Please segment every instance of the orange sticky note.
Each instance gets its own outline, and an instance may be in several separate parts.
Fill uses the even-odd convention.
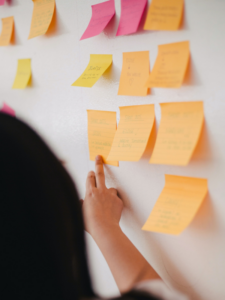
[[[155,118],[154,105],[141,105],[137,106],[132,106],[120,107],[120,121],[113,142],[109,155],[107,159],[109,160],[128,161],[139,161],[144,152],[146,148],[149,137],[152,130]]]
[[[147,80],[149,76],[150,71],[149,60],[149,51],[142,51],[140,52],[133,52],[123,53],[123,65],[120,80],[118,95],[141,96],[146,96],[148,92],[148,88],[143,85]]]
[[[47,31],[51,23],[53,16],[55,8],[55,0],[33,0],[34,4],[33,11],[31,26],[29,35],[28,39],[29,39],[42,35],[44,35]]]
[[[116,112],[103,111],[87,110],[88,118],[88,136],[89,150],[90,160],[94,161],[96,156],[99,155],[103,156],[104,163],[115,166],[119,166],[118,161],[111,161],[107,159],[107,157],[110,151],[112,144],[116,131],[117,125],[116,116]]]
[[[7,17],[2,19],[2,31],[0,37],[0,46],[6,46],[10,44],[12,36],[14,25],[14,17]]]
[[[178,30],[181,23],[182,17],[183,12],[184,2],[183,0],[152,0],[148,12],[144,27],[145,30]]]
[[[157,136],[156,143],[149,163],[158,164],[164,164],[186,166],[189,162],[195,149],[200,136],[201,131],[203,126],[204,118],[203,101],[199,101],[197,102],[189,102],[167,103],[160,104],[161,108],[161,120]]]
[[[152,72],[151,72],[146,84],[147,87],[151,87],[174,88],[178,88],[182,85],[187,68],[189,60],[190,55],[189,46],[189,41],[174,43],[170,44],[160,45],[158,47],[158,55],[154,66]]]
[[[148,219],[144,225],[142,229],[148,231],[177,235],[179,235],[191,222],[195,216],[203,201],[207,194],[208,190],[207,179],[194,178],[188,177],[177,176],[169,175],[165,175],[165,186],[160,195]]]

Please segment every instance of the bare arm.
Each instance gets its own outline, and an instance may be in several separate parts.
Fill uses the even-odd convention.
[[[119,226],[123,205],[122,201],[117,195],[117,191],[114,189],[107,189],[105,185],[105,179],[102,159],[99,155],[96,159],[96,172],[89,172],[86,185],[86,195],[83,204],[83,211],[85,223],[85,229],[91,234],[104,256],[110,268],[121,294],[131,289],[135,284],[144,280],[159,279],[160,277],[131,242],[122,231]]]

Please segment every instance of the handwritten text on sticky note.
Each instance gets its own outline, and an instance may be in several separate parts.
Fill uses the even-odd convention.
[[[175,88],[179,88],[182,84],[187,68],[189,60],[190,55],[189,46],[189,41],[175,43],[171,44],[167,44],[158,46],[158,55],[155,64],[147,82],[145,86],[152,87]]]
[[[143,51],[139,52],[133,52],[123,53],[123,65],[120,80],[118,95],[141,96],[146,96],[148,92],[148,88],[144,86],[144,84],[148,78],[150,70],[149,61],[149,51]]]
[[[88,117],[88,136],[89,150],[90,160],[95,160],[96,155],[101,155],[104,161],[104,163],[116,166],[118,166],[118,161],[107,161],[107,157],[110,151],[112,144],[116,131],[117,124],[116,119],[116,112],[115,112],[89,110],[87,111]]]
[[[152,0],[151,3],[147,16],[144,27],[145,30],[178,30],[181,23],[184,3],[184,0]]]
[[[147,0],[121,0],[121,15],[119,24],[116,36],[131,34],[136,32],[137,31],[146,6],[147,4]]]
[[[28,39],[29,39],[42,35],[44,35],[47,31],[51,23],[53,16],[55,8],[55,0],[33,0],[34,4],[33,11],[31,26],[29,35]]]
[[[115,5],[114,0],[111,0],[104,2],[94,5],[92,5],[92,17],[87,28],[81,38],[81,40],[89,38],[97,35],[101,33],[115,14]]]
[[[0,46],[5,46],[9,45],[11,40],[14,26],[14,17],[7,17],[2,19],[2,31],[0,37]]]
[[[12,88],[15,89],[25,89],[28,84],[31,78],[31,60],[29,59],[19,59],[18,61],[17,72],[14,83]]]
[[[178,165],[184,166],[188,164],[191,158],[200,136],[201,131],[203,126],[204,118],[203,101],[197,102],[188,102],[166,103],[160,104],[161,108],[161,120],[159,128],[155,146],[149,163],[159,164],[163,164]]]
[[[72,85],[72,86],[91,87],[95,84],[107,69],[111,66],[112,62],[112,55],[92,54],[91,53],[89,63],[87,67],[83,73]]]
[[[154,105],[141,105],[135,106],[120,107],[120,120],[117,131],[114,138],[111,150],[107,159],[109,160],[128,161],[139,161],[145,150],[154,122],[155,118],[154,109]]]
[[[190,224],[207,194],[208,188],[206,179],[203,179],[187,177],[169,175],[165,175],[165,186],[156,203],[148,219],[142,229],[148,231],[178,235]]]

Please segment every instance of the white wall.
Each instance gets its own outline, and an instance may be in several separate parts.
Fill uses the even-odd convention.
[[[18,116],[33,126],[51,146],[59,157],[67,161],[67,166],[76,183],[81,196],[84,196],[86,175],[95,165],[89,161],[88,149],[86,109],[117,110],[119,106],[155,103],[157,129],[160,119],[159,102],[203,100],[205,112],[205,125],[198,149],[191,162],[187,167],[178,167],[147,164],[151,153],[147,153],[139,163],[121,162],[119,168],[106,166],[107,185],[117,187],[126,206],[121,223],[124,231],[168,284],[190,295],[192,299],[225,300],[225,119],[225,0],[185,0],[185,16],[182,30],[175,32],[150,32],[141,30],[135,35],[115,37],[120,14],[120,1],[116,0],[116,17],[101,35],[87,40],[79,41],[91,17],[91,4],[102,2],[95,0],[56,0],[57,12],[56,29],[50,34],[27,41],[32,16],[33,2],[29,0],[11,0],[11,4],[6,4],[0,8],[0,18],[13,15],[15,19],[15,45],[0,48],[0,105],[5,102],[15,109]],[[135,97],[117,96],[117,92],[122,64],[122,52],[146,50],[150,50],[150,63],[152,69],[157,53],[157,45],[189,39],[191,50],[191,65],[188,77],[181,89],[152,89],[151,94],[146,97]],[[164,174],[171,174],[207,178],[209,186],[209,194],[197,216],[188,228],[179,237],[141,231],[141,227],[146,220],[164,185]],[[100,295],[109,296],[119,293],[104,259],[91,238],[87,236],[91,270],[95,289]],[[87,66],[90,53],[113,54],[113,68],[90,89],[71,86]],[[32,58],[32,86],[24,90],[11,90],[19,58]]]

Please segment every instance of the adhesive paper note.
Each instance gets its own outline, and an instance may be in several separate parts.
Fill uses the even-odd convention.
[[[31,60],[29,59],[19,59],[18,62],[17,72],[15,80],[12,88],[15,89],[22,89],[26,88],[27,85],[31,77]]]
[[[33,0],[34,4],[33,11],[31,26],[29,35],[28,39],[29,39],[42,35],[44,35],[47,31],[51,23],[53,16],[55,8],[55,0]]]
[[[87,111],[88,117],[88,134],[89,150],[90,160],[95,160],[96,155],[102,155],[104,163],[115,166],[119,166],[118,161],[107,161],[107,157],[110,151],[112,144],[116,131],[117,124],[116,119],[116,112],[115,112],[89,110]]]
[[[10,115],[14,117],[15,117],[15,111],[9,106],[5,103],[3,103],[3,106],[0,110],[0,112]]]
[[[189,162],[195,149],[200,136],[201,131],[203,126],[204,118],[203,101],[197,102],[188,102],[170,103],[166,103],[160,104],[161,108],[161,120],[157,136],[156,143],[149,163],[158,164],[164,164],[186,166]]]
[[[137,31],[146,6],[147,4],[147,0],[121,0],[121,15],[119,25],[116,36],[131,34],[136,32]]]
[[[92,54],[91,53],[89,63],[87,67],[83,73],[72,85],[72,86],[91,87],[96,83],[103,74],[110,66],[112,63],[112,55]]]
[[[175,43],[171,44],[167,44],[158,46],[158,55],[155,64],[147,82],[145,86],[151,87],[174,88],[179,88],[182,84],[187,68],[189,60],[190,55],[189,48],[189,41]]]
[[[2,31],[0,37],[0,46],[5,46],[9,45],[11,40],[13,31],[14,23],[14,17],[7,17],[2,19]]]
[[[142,229],[148,231],[164,233],[176,235],[180,234],[191,222],[195,216],[199,208],[207,194],[208,191],[207,180],[203,179],[187,177],[169,175],[165,175],[165,186],[160,195],[148,219]]]
[[[123,53],[123,65],[120,80],[118,95],[141,96],[146,96],[149,90],[144,84],[149,76],[150,70],[149,55],[149,51],[143,51],[139,52],[133,52]]]
[[[94,5],[92,5],[92,17],[87,28],[82,36],[80,40],[86,39],[97,35],[101,33],[115,14],[115,5],[114,0],[110,0],[105,2]]]
[[[184,2],[183,0],[152,0],[149,9],[145,23],[144,28],[146,30],[178,30],[181,23],[182,17],[183,12]]]
[[[153,127],[155,117],[154,110],[154,105],[140,105],[138,106],[134,106],[120,107],[120,121],[113,142],[109,155],[107,159],[109,160],[128,161],[139,161],[144,152],[146,148],[149,137]]]
[[[0,5],[4,5],[5,1],[6,0],[0,0]]]

